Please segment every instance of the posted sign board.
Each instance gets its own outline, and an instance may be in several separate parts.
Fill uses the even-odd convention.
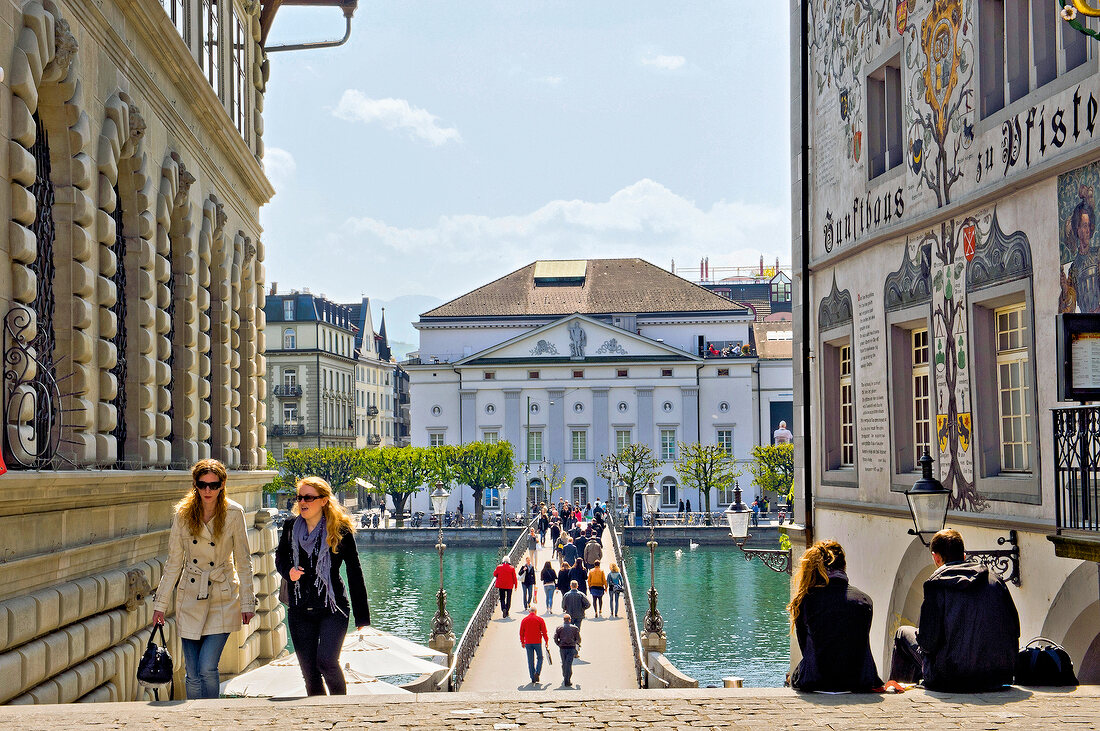
[[[1068,313],[1058,315],[1059,398],[1063,401],[1074,401],[1083,402],[1100,400],[1100,314],[1082,313]]]

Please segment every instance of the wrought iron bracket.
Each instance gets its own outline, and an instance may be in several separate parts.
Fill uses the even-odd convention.
[[[754,557],[759,559],[766,567],[775,572],[780,573],[792,574],[792,549],[766,549],[744,548],[745,544],[752,538],[751,533],[742,539],[734,539],[735,545],[744,553],[746,561],[751,561]]]
[[[1001,578],[1006,583],[1010,582],[1017,586],[1021,586],[1020,569],[1020,553],[1017,541],[1017,530],[1010,530],[1007,537],[1003,536],[998,538],[997,544],[1002,546],[1008,543],[1012,548],[1006,549],[982,550],[965,552],[968,559],[977,561]]]

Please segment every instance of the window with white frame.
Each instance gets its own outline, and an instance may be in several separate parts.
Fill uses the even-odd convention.
[[[717,432],[717,444],[722,451],[729,455],[733,454],[733,429],[719,429]]]
[[[200,55],[199,62],[200,68],[216,93],[220,94],[219,63],[219,55],[220,51],[219,6],[220,0],[199,0],[199,31]]]
[[[737,481],[733,481],[722,487],[717,490],[717,499],[719,505],[728,505],[734,503],[734,489]]]
[[[669,507],[678,506],[678,492],[677,485],[673,477],[667,477],[662,480],[661,488],[662,500],[662,506]]]
[[[184,0],[160,0],[162,6],[168,15],[177,31],[184,40],[188,39],[187,26],[188,19],[187,7],[188,3]]]
[[[283,310],[284,320],[290,321],[294,321],[294,300],[289,298],[283,300]]]
[[[873,178],[900,165],[904,159],[902,136],[902,102],[900,56],[894,56],[867,76],[867,101],[868,163],[869,177]]]
[[[298,415],[298,402],[284,402],[283,407],[283,424],[293,424],[297,421]]]
[[[1027,320],[1024,305],[1020,303],[995,310],[994,317],[996,330],[997,380],[1000,410],[1001,470],[1005,472],[1027,472],[1030,468],[1029,460],[1030,442],[1027,422],[1029,387],[1029,365]]]
[[[980,112],[983,119],[1022,98],[1030,92],[1055,80],[1058,76],[1082,65],[1088,60],[1088,38],[1060,19],[1058,6],[1053,2],[1034,2],[1030,0],[979,0],[979,26]],[[1088,26],[1091,19],[1080,13],[1076,19]]]
[[[297,375],[296,368],[287,367],[283,369],[283,385],[287,387],[292,387],[297,385]]]
[[[587,432],[584,430],[571,430],[571,436],[572,448],[571,452],[573,461],[582,461],[587,460]]]
[[[433,432],[429,434],[429,446],[433,447],[437,447],[445,445],[444,434],[440,432]]]
[[[929,354],[929,332],[927,327],[911,331],[911,357],[912,379],[914,455],[916,460],[926,452],[931,452],[931,408]]]
[[[247,96],[247,44],[251,41],[251,37],[245,33],[245,26],[235,6],[232,11],[232,37],[231,72],[230,115],[239,133],[247,140],[249,136],[247,125],[248,121]]]
[[[541,431],[530,431],[527,437],[527,463],[537,463],[543,461],[543,435]]]
[[[851,345],[843,345],[839,350],[839,356],[840,376],[839,385],[841,417],[840,425],[841,467],[852,467],[855,463],[855,443],[854,394],[852,372]]]
[[[575,505],[586,505],[588,502],[588,484],[586,480],[582,478],[575,478],[571,485],[572,498],[571,502]]]
[[[662,429],[660,433],[661,455],[661,459],[667,461],[674,461],[676,458],[676,431],[673,429]]]
[[[482,441],[488,444],[495,444],[499,442],[499,432],[494,430],[492,431],[484,431],[482,437]]]
[[[283,349],[288,350],[296,349],[296,331],[292,328],[285,328],[283,335]]]
[[[616,430],[616,453],[620,455],[631,445],[631,432],[628,428],[627,430]]]
[[[499,493],[496,487],[483,489],[483,506],[488,509],[500,509]]]

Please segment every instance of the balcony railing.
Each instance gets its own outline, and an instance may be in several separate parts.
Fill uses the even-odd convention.
[[[304,436],[305,432],[305,425],[272,425],[267,428],[270,436]]]
[[[278,397],[298,397],[302,396],[303,390],[301,385],[274,385],[274,394]]]
[[[751,344],[743,341],[708,341],[698,354],[700,356],[707,359],[718,358],[735,358],[756,357],[756,353]]]
[[[1053,408],[1054,436],[1055,498],[1056,525],[1059,531],[1064,529],[1100,532],[1100,406]]]

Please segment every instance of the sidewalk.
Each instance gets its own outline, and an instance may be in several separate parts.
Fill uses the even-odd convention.
[[[365,727],[393,731],[498,731],[509,728],[542,731],[637,729],[830,729],[852,731],[875,729],[1019,729],[1026,730],[1063,728],[1090,729],[1100,728],[1100,685],[1065,692],[1019,689],[990,694],[958,695],[911,691],[899,696],[865,695],[802,695],[786,689],[699,689],[668,691],[560,691],[536,693],[446,693],[404,696],[326,697],[292,700],[216,700],[167,703],[109,703],[86,705],[0,707],[0,728],[26,731],[93,728],[132,731],[173,731],[177,729],[360,729]]]

